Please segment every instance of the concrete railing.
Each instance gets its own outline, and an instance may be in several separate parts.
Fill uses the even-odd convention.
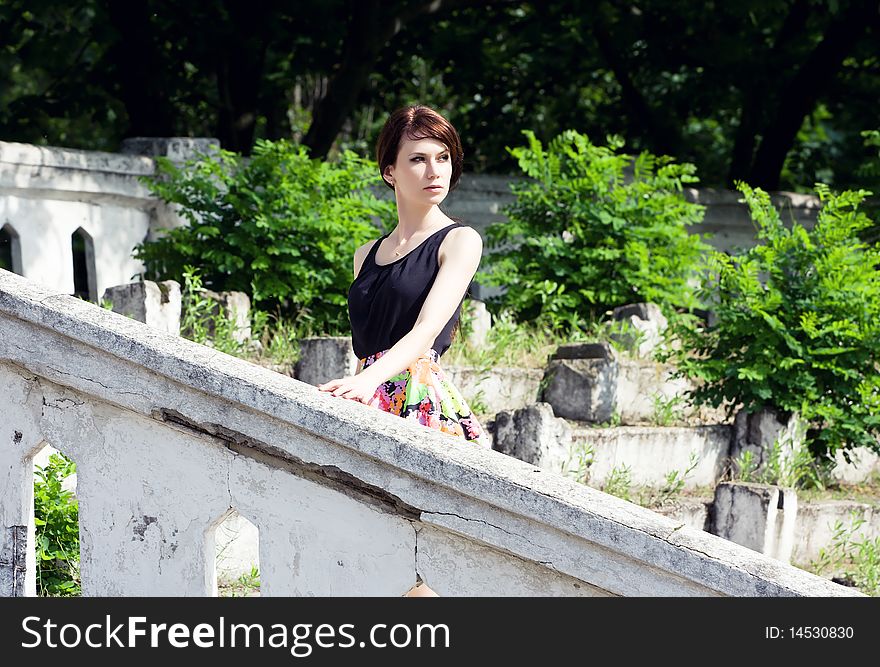
[[[3,595],[34,594],[32,457],[47,443],[76,461],[83,594],[93,596],[214,595],[214,533],[219,522],[234,509],[259,529],[261,594],[265,595],[400,595],[421,578],[442,595],[851,596],[855,591],[494,451],[487,451],[388,414],[323,394],[306,384],[149,327],[83,301],[52,292],[14,274],[0,270],[0,589]]]

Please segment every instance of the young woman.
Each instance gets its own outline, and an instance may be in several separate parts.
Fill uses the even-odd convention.
[[[414,105],[395,110],[382,129],[377,144],[377,159],[383,180],[394,190],[399,221],[393,231],[356,249],[354,257],[354,279],[348,297],[353,349],[359,360],[357,374],[324,383],[317,388],[340,397],[361,402],[489,448],[491,440],[476,419],[457,388],[446,378],[438,360],[451,344],[465,294],[478,267],[483,247],[479,233],[447,216],[438,206],[459,181],[464,157],[458,133],[444,117],[426,106]]]

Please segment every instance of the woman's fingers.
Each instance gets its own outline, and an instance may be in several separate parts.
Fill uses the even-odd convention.
[[[318,385],[317,388],[322,391],[329,392],[334,396],[357,401],[366,404],[371,400],[375,392],[364,390],[356,381],[351,378],[340,378]]]
[[[343,396],[351,390],[351,386],[346,383],[342,383],[332,392],[336,396]]]

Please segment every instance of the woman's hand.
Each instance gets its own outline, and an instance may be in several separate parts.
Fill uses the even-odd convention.
[[[363,373],[352,376],[349,376],[329,381],[316,387],[321,391],[331,392],[335,396],[358,401],[366,404],[372,399],[378,387],[378,383],[370,376]]]

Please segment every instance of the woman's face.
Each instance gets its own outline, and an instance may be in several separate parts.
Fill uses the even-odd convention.
[[[452,171],[451,156],[445,145],[439,141],[431,138],[415,140],[404,138],[400,146],[395,164],[387,167],[385,173],[386,179],[394,183],[396,197],[438,205],[448,194]]]

